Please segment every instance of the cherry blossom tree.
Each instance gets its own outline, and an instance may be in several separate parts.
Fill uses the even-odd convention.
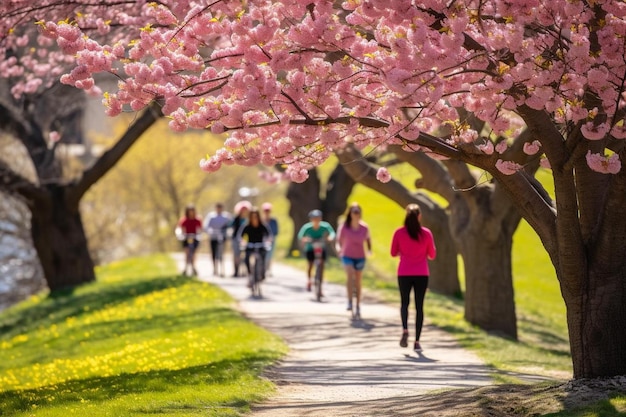
[[[116,0],[80,1],[43,0],[35,6],[20,0],[0,6],[5,49],[54,40],[74,66],[60,80],[95,94],[99,92],[94,75],[104,71],[120,77],[117,89],[102,93],[110,115],[144,108],[158,100],[174,131],[193,128],[232,133],[221,150],[201,161],[201,169],[211,172],[226,164],[287,164],[287,174],[295,181],[305,181],[309,169],[349,143],[359,148],[397,145],[408,151],[461,161],[487,171],[510,195],[520,213],[538,233],[554,265],[565,300],[575,378],[626,374],[626,330],[622,324],[626,317],[626,262],[622,254],[626,243],[626,218],[619,213],[626,200],[626,172],[620,168],[625,152],[626,124],[624,118],[626,3],[616,0],[550,0],[487,0],[473,1],[355,0],[316,2],[310,0],[188,1],[133,2]],[[553,170],[556,197],[554,205],[525,171],[522,164],[508,148],[521,129],[528,129],[530,138],[524,149]],[[34,53],[28,61],[17,62],[8,54],[0,70],[4,74],[27,66],[34,74],[41,66],[55,69],[59,56]],[[16,94],[36,87],[40,77],[34,75],[13,87]],[[475,130],[464,115],[472,114],[484,123],[482,130]],[[38,35],[25,39],[34,21],[38,21]],[[377,173],[381,182],[391,179],[383,168]]]

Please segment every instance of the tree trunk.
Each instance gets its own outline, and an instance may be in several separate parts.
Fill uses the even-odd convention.
[[[294,225],[292,240],[289,252],[290,256],[296,251],[300,251],[300,246],[297,237],[298,232],[303,225],[308,221],[308,212],[314,209],[321,209],[322,205],[320,197],[320,181],[316,169],[309,170],[309,177],[304,183],[291,183],[289,184],[286,196],[290,203],[289,213]]]
[[[506,196],[489,187],[474,189],[456,198],[451,207],[452,213],[449,218],[451,223],[451,230],[458,249],[463,258],[466,281],[465,306],[465,319],[485,330],[517,340],[517,331],[511,260],[512,238],[521,218],[514,207],[502,200]],[[496,210],[495,205],[501,206]]]
[[[77,203],[73,203],[74,199],[67,199],[68,186],[51,185],[46,187],[47,193],[45,197],[34,201],[34,206],[32,210],[32,234],[34,244],[41,262],[47,284],[51,291],[55,291],[72,287],[95,280],[94,264],[88,250],[87,241]]]
[[[574,374],[574,378],[592,378],[613,376],[626,374],[626,326],[623,319],[626,315],[626,270],[617,271],[607,274],[605,268],[596,266],[589,269],[588,282],[588,288],[581,294],[570,294],[562,292],[567,306],[567,317]]]
[[[354,187],[355,182],[340,163],[338,164],[333,171],[325,188],[325,198],[322,202],[322,210],[324,214],[324,220],[328,222],[337,230],[338,225],[340,218],[346,211],[348,204],[348,199]]]
[[[434,261],[429,261],[430,278],[429,279],[429,289],[440,294],[459,298],[462,294],[458,274],[457,250],[451,235],[449,226],[448,213],[424,194],[418,193],[416,199],[421,209],[424,214],[423,221],[424,226],[431,230],[436,240],[437,256]]]
[[[467,321],[487,331],[517,339],[517,331],[511,260],[512,241],[511,237],[503,233],[496,242],[486,242],[477,234],[466,235],[463,242],[458,245],[464,261],[466,276],[465,317]]]

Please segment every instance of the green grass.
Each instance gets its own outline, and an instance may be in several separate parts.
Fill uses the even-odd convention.
[[[592,405],[572,410],[567,410],[556,413],[547,414],[543,417],[626,417],[626,396],[621,395],[607,400],[600,401]]]
[[[246,320],[232,309],[232,300],[222,291],[211,285],[177,276],[174,262],[166,254],[116,263],[97,269],[98,281],[78,288],[73,293],[35,297],[0,314],[0,405],[0,415],[23,416],[132,416],[147,415],[188,416],[238,416],[249,410],[249,404],[270,394],[273,390],[272,384],[259,377],[261,370],[286,352],[286,346],[276,337]]]

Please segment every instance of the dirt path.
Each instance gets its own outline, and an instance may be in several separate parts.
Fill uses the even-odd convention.
[[[345,290],[342,286],[326,284],[324,289],[325,297],[322,303],[316,302],[311,293],[304,290],[305,276],[302,271],[284,265],[274,264],[272,275],[263,283],[263,299],[252,299],[244,278],[220,278],[211,276],[212,269],[207,255],[201,254],[198,262],[199,278],[220,286],[236,299],[245,315],[263,327],[282,337],[291,348],[290,354],[267,375],[278,385],[278,393],[268,401],[253,408],[252,417],[309,416],[346,416],[415,415],[406,402],[412,397],[433,390],[451,388],[467,388],[491,384],[490,371],[475,355],[460,348],[448,334],[430,325],[425,326],[421,340],[424,351],[419,355],[406,348],[400,348],[398,342],[401,331],[397,307],[367,301],[361,306],[362,320],[353,322],[345,308]],[[183,256],[176,254],[176,259],[181,262]],[[381,407],[390,413],[381,414]],[[233,269],[227,269],[228,277]]]

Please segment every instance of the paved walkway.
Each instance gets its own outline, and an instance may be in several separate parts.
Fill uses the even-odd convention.
[[[418,355],[409,348],[400,348],[398,343],[401,331],[398,307],[382,304],[366,299],[361,306],[362,319],[354,322],[346,310],[345,287],[325,283],[323,302],[316,302],[311,292],[305,291],[305,275],[303,271],[284,265],[273,264],[272,273],[262,285],[263,299],[252,299],[245,278],[231,278],[232,266],[227,262],[227,278],[213,277],[209,256],[202,253],[197,262],[200,279],[218,285],[225,290],[237,301],[242,312],[253,321],[283,338],[290,347],[290,354],[267,374],[278,386],[278,393],[266,403],[256,405],[251,415],[256,417],[299,416],[328,416],[410,415],[410,409],[403,413],[407,397],[439,389],[473,387],[491,383],[490,370],[474,355],[460,348],[450,335],[430,325],[424,326],[421,341],[424,351]],[[182,254],[174,254],[175,259],[182,265]],[[410,317],[409,328],[413,326],[414,312]],[[380,414],[383,406],[386,413]]]

